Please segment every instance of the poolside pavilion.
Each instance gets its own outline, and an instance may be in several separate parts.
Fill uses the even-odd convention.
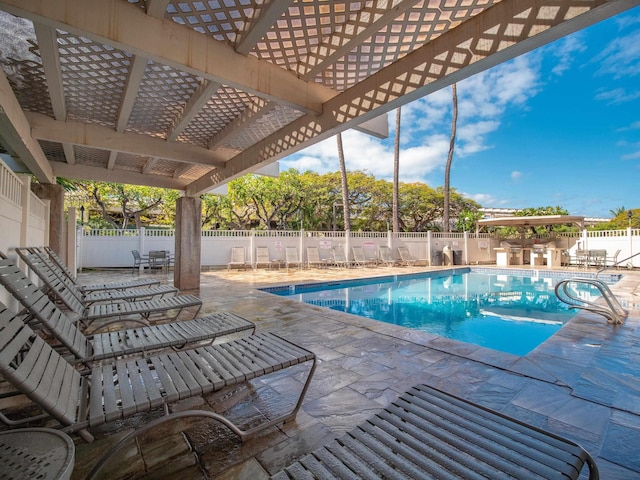
[[[37,176],[36,194],[50,201],[49,244],[63,256],[63,192],[55,177],[86,179],[173,188],[185,193],[176,203],[175,271],[162,279],[182,290],[198,290],[205,302],[205,310],[227,309],[249,317],[263,329],[282,331],[318,354],[321,364],[305,406],[295,421],[242,445],[218,426],[186,424],[153,433],[125,454],[116,479],[146,471],[154,478],[265,478],[291,460],[358,423],[416,382],[430,382],[576,440],[594,452],[605,478],[628,479],[640,477],[636,448],[640,440],[640,390],[637,367],[639,318],[636,311],[623,328],[614,329],[589,313],[535,355],[517,358],[353,318],[282,300],[275,301],[254,286],[309,280],[306,273],[262,272],[200,273],[200,195],[250,172],[266,173],[277,160],[352,127],[380,137],[387,134],[386,112],[586,27],[640,5],[640,0],[363,1],[283,0],[174,1],[170,0],[0,0],[0,149],[11,157],[13,168]],[[78,446],[79,467],[73,476],[80,479],[107,443],[136,425],[128,422],[99,430],[100,443]],[[267,392],[276,408],[281,394],[298,381],[285,375],[268,384],[254,383],[240,389],[240,398]],[[615,290],[633,305],[640,281],[633,273]],[[213,408],[230,400],[223,395],[194,400],[176,408]],[[327,280],[354,272],[313,272]],[[108,273],[82,277],[88,282],[120,275]],[[245,416],[247,407],[241,402],[230,407]],[[135,420],[142,423],[150,419],[143,415]]]
[[[37,195],[51,200],[50,245],[64,256],[62,189],[54,183],[57,176],[173,188],[185,192],[177,202],[175,286],[184,289],[197,287],[199,282],[200,194],[250,172],[261,172],[279,159],[351,127],[377,135],[387,135],[386,113],[397,107],[640,4],[640,0],[506,1],[372,1],[227,1],[223,2],[152,0],[0,0],[0,20],[4,31],[0,45],[0,146],[22,168],[38,177]]]

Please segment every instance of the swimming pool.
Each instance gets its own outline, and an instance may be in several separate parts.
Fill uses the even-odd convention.
[[[558,331],[576,312],[556,298],[553,287],[564,276],[558,275],[545,277],[501,272],[495,273],[479,270],[457,269],[453,271],[376,278],[272,288],[263,290],[310,304],[320,306],[438,335],[518,355],[525,355]],[[586,299],[596,299],[598,291],[585,285],[579,294]]]

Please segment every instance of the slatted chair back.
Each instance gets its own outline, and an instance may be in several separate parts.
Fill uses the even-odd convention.
[[[269,248],[265,246],[256,247],[256,251],[255,268],[258,268],[258,266],[262,265],[270,267],[272,262],[270,257]]]
[[[59,268],[68,278],[74,282],[77,280],[76,275],[70,270],[66,264],[54,250],[50,247],[43,247],[42,251],[48,255],[52,262],[56,264]]]
[[[362,246],[353,246],[352,248],[352,252],[355,264],[359,266],[364,266],[372,263],[371,262],[371,261],[366,259],[363,248]]]
[[[47,288],[48,292],[63,302],[65,306],[80,316],[85,314],[85,306],[82,301],[82,293],[78,288],[68,277],[57,275],[50,265],[46,262],[36,253],[31,253],[26,249],[17,248],[16,252],[37,275]]]
[[[296,246],[287,246],[285,249],[285,257],[286,267],[288,268],[291,266],[301,266],[301,264]]]
[[[16,388],[64,426],[77,424],[78,414],[82,412],[83,380],[80,372],[67,362],[49,345],[3,304],[0,302],[0,374]]]
[[[395,260],[393,258],[391,250],[388,246],[380,246],[379,249],[380,254],[380,258],[382,262],[388,265],[393,265],[395,264]]]
[[[84,334],[75,326],[74,322],[51,301],[48,296],[44,293],[27,278],[22,271],[9,260],[0,260],[0,284],[20,302],[27,310],[30,318],[35,318],[52,334],[78,359],[89,357],[94,353],[90,342]]]
[[[348,266],[349,263],[346,257],[344,249],[342,246],[338,246],[331,249],[333,262],[339,266]]]
[[[410,253],[409,249],[405,246],[399,246],[398,248],[398,252],[400,256],[402,263],[406,264],[407,265],[413,265],[417,262],[417,258]]]
[[[311,246],[306,248],[307,258],[307,264],[310,268],[313,265],[318,266],[326,264],[320,258],[318,247]]]
[[[231,257],[230,261],[227,265],[228,269],[230,269],[233,267],[241,267],[246,268],[246,262],[245,247],[239,246],[235,246],[237,247],[232,247],[231,252]]]

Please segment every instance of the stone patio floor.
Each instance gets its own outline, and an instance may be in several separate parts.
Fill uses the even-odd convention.
[[[272,331],[316,353],[319,364],[297,419],[281,426],[271,428],[243,443],[223,426],[209,420],[178,420],[151,432],[130,445],[102,471],[101,478],[264,479],[307,452],[352,428],[417,383],[427,383],[576,441],[592,454],[598,465],[602,479],[639,479],[640,471],[640,272],[621,271],[625,277],[611,289],[631,311],[625,325],[613,326],[597,315],[580,313],[543,345],[524,357],[520,357],[290,300],[256,290],[260,287],[424,271],[425,267],[382,267],[376,268],[293,270],[279,269],[202,271],[200,291],[192,291],[205,301],[201,314],[227,309],[257,323],[258,331]],[[195,408],[222,411],[237,421],[254,423],[289,406],[301,387],[302,367],[296,367],[203,397],[198,397],[172,405],[172,411]],[[81,480],[107,448],[133,428],[163,414],[159,411],[93,429],[97,440],[90,445],[75,437],[77,459],[72,479]],[[131,275],[128,271],[93,271],[80,274],[80,283],[122,280]],[[172,275],[143,273],[172,284]]]

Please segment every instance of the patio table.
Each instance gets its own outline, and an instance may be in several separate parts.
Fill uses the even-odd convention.
[[[70,437],[61,431],[47,428],[21,428],[13,430],[0,432],[0,478],[35,478],[44,480],[53,479],[65,480],[70,478],[74,465],[75,449],[74,444]]]

